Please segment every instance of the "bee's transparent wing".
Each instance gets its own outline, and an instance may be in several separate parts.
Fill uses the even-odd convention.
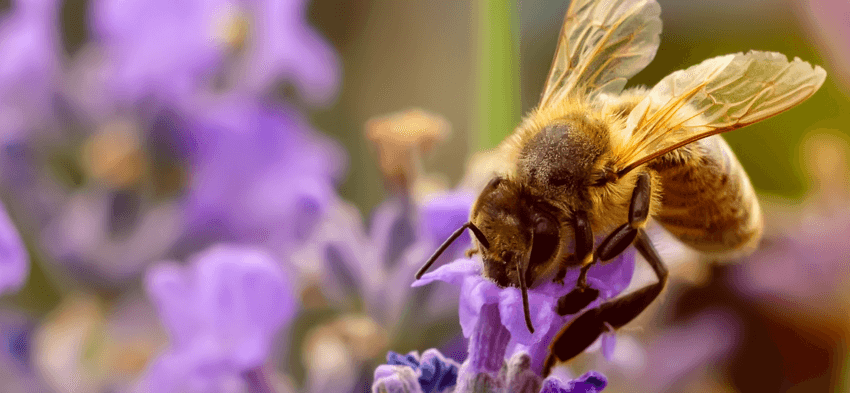
[[[617,170],[624,173],[650,160],[691,142],[716,134],[733,130],[765,119],[789,109],[813,95],[825,81],[826,73],[821,67],[812,65],[797,58],[790,61],[780,53],[752,51],[745,54],[739,53],[713,58],[684,70],[677,71],[662,79],[630,113],[624,132],[615,134],[622,138],[615,152]]]
[[[553,61],[540,102],[541,108],[572,95],[591,98],[599,93],[617,94],[621,92],[627,80],[645,67],[654,57],[659,45],[661,28],[660,7],[655,0],[613,0],[607,1],[585,0],[573,0],[566,14]]]

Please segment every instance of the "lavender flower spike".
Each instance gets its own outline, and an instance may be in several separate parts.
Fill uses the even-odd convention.
[[[277,262],[262,250],[232,246],[215,246],[193,258],[188,268],[171,263],[165,263],[152,267],[147,274],[145,285],[171,338],[171,345],[149,368],[139,386],[139,391],[180,392],[207,392],[230,391],[233,386],[247,386],[246,376],[266,362],[274,337],[294,315],[296,304],[291,288]]]
[[[529,354],[522,352],[516,353],[508,362],[501,365],[496,373],[485,372],[471,373],[475,368],[468,360],[460,370],[460,375],[455,362],[446,358],[435,349],[428,349],[421,359],[415,351],[407,355],[402,355],[392,352],[388,353],[388,364],[376,367],[372,393],[437,393],[441,392],[464,393],[599,393],[608,385],[605,376],[595,371],[591,371],[576,379],[566,379],[558,375],[551,375],[544,380],[530,368],[531,364]]]

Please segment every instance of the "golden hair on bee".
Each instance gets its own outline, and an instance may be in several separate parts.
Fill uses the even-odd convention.
[[[753,51],[716,57],[669,75],[651,88],[624,88],[626,81],[650,63],[659,47],[661,26],[660,7],[655,0],[573,0],[567,10],[552,64],[539,103],[498,148],[505,164],[473,204],[469,222],[455,232],[416,275],[420,278],[442,251],[467,228],[474,233],[474,251],[482,256],[483,274],[498,285],[519,287],[523,294],[526,324],[532,330],[526,291],[544,282],[562,282],[567,268],[581,268],[576,287],[561,298],[556,311],[562,315],[578,313],[586,308],[600,293],[586,282],[587,268],[597,263],[606,263],[633,245],[655,272],[658,282],[584,312],[563,328],[551,344],[545,372],[558,362],[567,361],[585,349],[606,329],[622,327],[643,311],[660,293],[666,284],[667,270],[643,228],[653,219],[683,243],[705,254],[724,256],[746,253],[757,245],[762,233],[761,210],[749,179],[731,149],[718,134],[731,131],[784,112],[816,93],[827,75],[822,68],[777,53]]]

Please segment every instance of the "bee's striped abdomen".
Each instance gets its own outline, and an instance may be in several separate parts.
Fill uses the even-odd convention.
[[[760,207],[749,179],[741,165],[728,145],[718,134],[698,141],[669,153],[650,163],[650,167],[656,170],[661,177],[662,191],[662,205],[654,218],[670,232],[686,244],[700,251],[713,254],[730,255],[738,254],[755,248],[762,234],[762,219]]]

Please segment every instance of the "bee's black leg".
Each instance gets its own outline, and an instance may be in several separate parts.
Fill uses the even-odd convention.
[[[587,286],[586,279],[587,272],[591,266],[595,263],[595,256],[593,252],[593,236],[586,212],[579,210],[574,213],[573,226],[575,234],[575,258],[582,267],[576,284],[576,288],[559,299],[557,312],[561,315],[568,315],[576,313],[583,309],[597,298],[599,294],[598,290]],[[566,264],[561,264],[564,269],[564,276],[566,273]]]
[[[586,282],[586,278],[587,272],[593,264],[593,262],[582,267],[580,273],[576,286],[570,293],[559,298],[557,308],[558,315],[570,315],[579,312],[592,302],[598,298],[599,292],[597,289],[589,287]]]
[[[565,261],[561,263],[558,271],[556,275],[552,281],[562,285],[564,284],[564,279],[566,276],[569,267],[575,265],[575,256],[571,254],[572,255],[568,255]]]
[[[636,248],[650,264],[659,281],[620,298],[601,305],[599,308],[588,310],[575,319],[561,330],[551,343],[549,354],[545,362],[543,375],[548,375],[551,368],[558,362],[568,361],[582,352],[590,345],[604,332],[608,329],[606,324],[616,329],[621,327],[630,322],[654,301],[666,285],[668,272],[651,242],[643,230],[638,228],[635,244]]]

